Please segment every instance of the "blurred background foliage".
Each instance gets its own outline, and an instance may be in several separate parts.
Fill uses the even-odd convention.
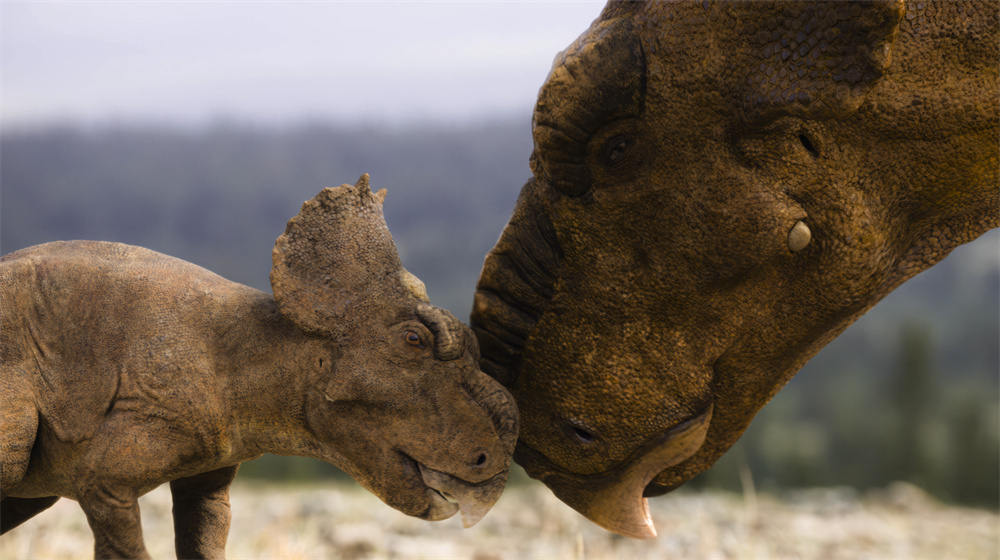
[[[467,319],[480,266],[509,216],[520,187],[529,176],[530,128],[528,118],[511,118],[466,125],[341,126],[328,123],[262,127],[235,121],[180,128],[141,125],[59,126],[10,131],[0,134],[0,249],[4,254],[30,245],[60,239],[112,240],[144,246],[197,263],[230,279],[268,291],[271,246],[300,205],[324,187],[354,181],[363,173],[371,173],[373,189],[389,189],[385,212],[404,265],[426,283],[432,301]],[[1000,232],[995,230],[898,289],[814,358],[758,416],[737,445],[712,468],[687,486],[778,490],[793,487],[843,485],[866,489],[905,479],[947,501],[996,508],[1000,503]],[[345,476],[321,461],[266,456],[243,466],[240,478],[299,480]]]

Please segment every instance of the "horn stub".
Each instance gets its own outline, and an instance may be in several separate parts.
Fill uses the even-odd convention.
[[[422,302],[416,306],[416,314],[425,325],[431,330],[435,337],[433,350],[435,358],[444,361],[449,361],[459,358],[465,351],[465,325],[459,321],[456,317],[446,310]]]

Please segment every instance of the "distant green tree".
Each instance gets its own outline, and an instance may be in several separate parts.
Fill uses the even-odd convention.
[[[888,439],[885,443],[886,476],[893,480],[906,480],[925,486],[930,482],[928,474],[929,463],[924,443],[928,435],[929,420],[935,413],[936,400],[939,396],[936,391],[932,361],[931,334],[926,324],[908,320],[901,328],[896,365],[887,387],[888,398],[887,403],[890,407]]]
[[[954,501],[995,508],[1000,507],[1000,438],[998,438],[997,407],[995,400],[988,394],[979,393],[960,399],[949,409],[951,422],[949,432],[950,448],[947,477],[947,496]]]
[[[934,470],[929,442],[934,435],[932,428],[937,415],[942,394],[935,385],[931,333],[926,324],[912,320],[905,323],[900,329],[899,344],[895,368],[892,375],[888,380],[888,403],[891,407],[888,420],[889,430],[886,434],[885,451],[886,467],[884,475],[891,480],[907,480],[930,490],[938,490],[938,477]]]

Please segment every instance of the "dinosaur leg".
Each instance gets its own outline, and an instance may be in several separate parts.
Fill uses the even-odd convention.
[[[116,488],[103,485],[95,485],[79,497],[79,501],[94,535],[95,543],[94,559],[117,558],[127,558],[146,559],[150,558],[143,541],[137,493],[127,488]]]
[[[19,498],[9,497],[3,498],[0,502],[0,534],[3,534],[16,527],[40,512],[52,506],[59,498],[57,495],[52,497],[36,498]]]
[[[0,409],[0,490],[4,495],[23,478],[27,470],[38,427],[38,412],[29,395],[19,394],[16,384],[13,389],[5,389],[3,405]]]
[[[35,441],[38,424],[38,412],[29,395],[22,391],[18,391],[19,385],[15,383],[5,383],[4,407],[0,407],[0,535],[7,532],[55,503],[59,497],[25,498],[12,497],[7,494],[24,476],[28,469],[32,448]],[[8,372],[4,372],[4,381],[11,378]]]
[[[75,494],[93,532],[95,541],[95,558],[150,558],[143,539],[138,498],[143,488],[149,488],[172,478],[171,474],[185,458],[193,455],[192,449],[186,446],[184,439],[165,439],[162,434],[176,436],[178,432],[171,423],[153,415],[143,407],[133,410],[124,406],[120,409],[113,409],[91,441],[87,452],[74,473]]]
[[[139,508],[136,494],[127,489],[96,487],[80,497],[79,502],[84,511],[95,538],[95,559],[112,558],[137,558],[146,559],[150,558],[143,541]]]
[[[239,464],[189,477],[175,480],[170,483],[173,500],[173,511],[176,553],[178,558],[188,558],[221,559],[225,557],[225,549],[230,523],[229,487],[236,474]]]

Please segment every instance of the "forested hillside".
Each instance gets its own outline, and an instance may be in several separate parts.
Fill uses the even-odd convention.
[[[129,129],[113,128],[87,132],[67,127],[2,136],[2,231],[2,252],[50,240],[83,238],[118,241],[140,245],[190,260],[230,279],[267,290],[272,244],[302,203],[325,187],[355,182],[362,173],[370,173],[373,189],[387,188],[386,218],[406,266],[426,283],[433,301],[467,317],[472,289],[486,251],[493,245],[529,172],[530,135],[526,121],[452,130],[431,128],[373,129],[308,126],[277,130],[224,124],[201,130]]]
[[[29,245],[60,239],[112,240],[141,245],[192,261],[229,278],[267,291],[272,243],[302,203],[324,187],[354,182],[362,173],[370,173],[373,189],[387,188],[386,217],[405,266],[425,282],[432,300],[467,319],[475,283],[484,256],[500,234],[523,182],[529,177],[530,127],[527,117],[456,128],[417,125],[395,128],[319,124],[267,128],[224,122],[198,129],[111,126],[86,130],[67,126],[7,133],[0,136],[0,248],[4,254]],[[994,231],[900,288],[815,358],[760,414],[743,439],[717,466],[693,482],[735,488],[755,481],[758,486],[851,485],[876,488],[898,479],[914,481],[943,499],[996,507],[1000,498],[1000,466],[998,396],[1000,389],[1000,234]],[[305,476],[326,471],[315,463],[270,459],[246,466],[244,477],[283,473]]]

